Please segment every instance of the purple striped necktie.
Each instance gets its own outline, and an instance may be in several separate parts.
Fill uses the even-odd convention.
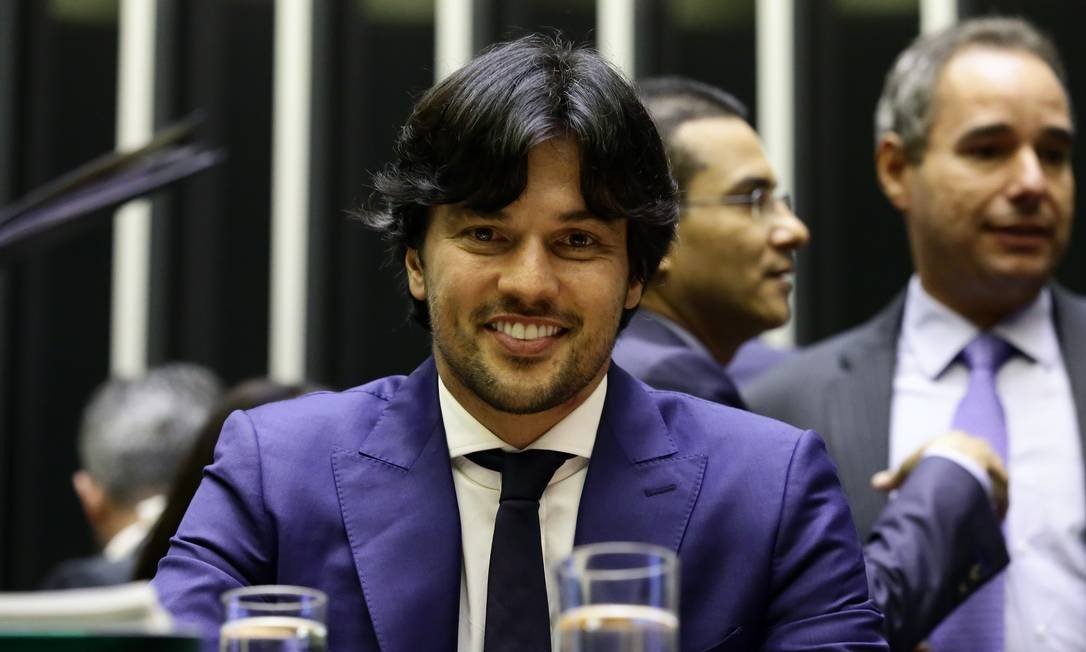
[[[1008,449],[1005,414],[996,389],[996,376],[1000,368],[1012,355],[1013,348],[999,337],[986,333],[981,333],[961,351],[959,358],[969,370],[970,376],[966,393],[957,407],[952,426],[987,441],[1006,463]],[[1004,577],[1002,573],[992,579],[974,593],[942,622],[931,635],[930,642],[935,652],[1004,652]]]

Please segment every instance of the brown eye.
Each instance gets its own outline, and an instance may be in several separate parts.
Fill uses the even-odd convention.
[[[1050,148],[1043,147],[1038,149],[1038,156],[1042,162],[1051,165],[1061,165],[1067,162],[1069,158],[1069,154],[1067,150],[1062,148]]]
[[[491,242],[494,238],[494,230],[488,227],[474,227],[469,234],[476,240],[482,242]]]
[[[575,248],[582,248],[591,246],[594,242],[594,239],[588,234],[581,232],[573,232],[566,238],[569,245]]]

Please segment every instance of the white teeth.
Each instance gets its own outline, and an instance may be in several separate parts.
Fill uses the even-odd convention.
[[[525,340],[535,340],[540,338],[553,336],[558,333],[559,328],[555,326],[530,324],[526,326],[522,323],[500,322],[496,322],[493,326],[496,330],[516,339]]]

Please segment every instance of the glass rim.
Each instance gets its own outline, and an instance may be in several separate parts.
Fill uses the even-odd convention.
[[[319,589],[294,585],[254,585],[231,589],[225,592],[219,597],[224,607],[228,607],[232,604],[242,608],[250,608],[271,611],[288,611],[306,608],[323,607],[327,604],[327,595]],[[258,600],[245,600],[256,596],[282,596],[295,598],[294,600],[281,602],[270,602]]]
[[[586,580],[593,581],[631,581],[663,576],[678,568],[678,555],[670,549],[659,545],[635,542],[608,542],[581,545],[574,548],[570,555],[560,562],[558,570],[561,577],[570,577],[575,573]],[[611,555],[641,555],[645,560],[636,567],[617,569],[591,569],[586,566],[587,559],[592,556],[609,556]]]

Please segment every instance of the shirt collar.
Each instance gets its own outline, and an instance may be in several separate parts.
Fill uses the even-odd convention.
[[[934,380],[945,371],[965,346],[979,333],[979,329],[966,319],[931,296],[922,286],[915,274],[909,282],[902,326],[902,347],[908,348],[917,361],[922,372]],[[1051,317],[1052,298],[1049,288],[1043,288],[1036,299],[1027,306],[995,325],[990,331],[1005,340],[1028,358],[1048,367],[1059,363],[1059,347]]]
[[[137,520],[125,527],[112,537],[103,549],[103,556],[110,561],[116,561],[132,553],[138,548],[158,519],[166,506],[166,497],[162,495],[154,495],[139,502],[136,507]]]
[[[526,448],[525,450],[540,449],[557,451],[588,459],[591,455],[606,396],[607,380],[606,375],[588,398],[563,419]],[[496,448],[508,451],[517,450],[492,433],[468,412],[449,391],[439,375],[438,382],[439,405],[445,429],[450,458],[461,457],[474,452]]]
[[[665,328],[673,335],[683,342],[687,347],[701,352],[710,358],[714,358],[709,350],[692,334],[687,330],[675,322],[661,315],[643,308],[636,314],[643,316],[656,322]]]

